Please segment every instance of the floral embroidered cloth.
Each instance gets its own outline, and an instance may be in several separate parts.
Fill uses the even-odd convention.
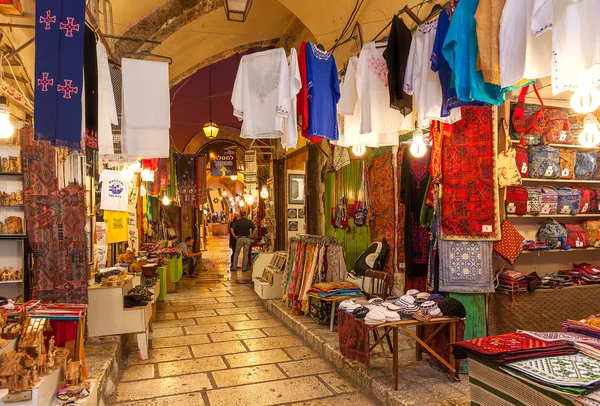
[[[455,241],[439,240],[440,272],[439,289],[443,292],[476,293],[494,292],[492,260],[492,249],[493,243],[486,241]]]
[[[508,367],[524,373],[527,375],[554,385],[573,386],[586,386],[600,383],[600,360],[597,360],[584,354],[580,353],[576,354],[556,356],[526,360],[521,360],[513,362],[507,364]]]
[[[583,343],[597,347],[600,347],[600,339],[583,334],[575,332],[537,332],[521,330],[518,330],[517,333],[528,336],[548,342],[561,341],[565,341],[575,343]]]
[[[454,124],[454,134],[443,139],[442,163],[443,167],[442,192],[441,238],[447,240],[459,240],[494,241],[500,239],[499,203],[496,170],[496,117],[491,107],[462,107],[462,120]]]

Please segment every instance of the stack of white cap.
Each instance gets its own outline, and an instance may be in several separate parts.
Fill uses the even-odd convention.
[[[354,310],[360,307],[361,307],[361,305],[354,303],[352,303],[347,306],[345,310],[347,313],[352,314]]]
[[[384,315],[386,322],[391,322],[400,321],[400,315],[396,312],[386,310],[381,313]]]
[[[365,323],[369,325],[378,325],[383,323],[387,320],[383,312],[379,311],[371,311],[366,315],[365,319]]]
[[[355,303],[353,302],[355,301],[350,300],[343,300],[339,305],[339,309],[344,310],[350,305]]]

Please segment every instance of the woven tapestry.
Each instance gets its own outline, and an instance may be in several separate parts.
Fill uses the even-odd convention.
[[[46,141],[34,141],[31,127],[23,131],[23,156],[24,172],[25,220],[30,247],[34,257],[32,277],[33,290],[32,297],[44,301],[84,304],[88,302],[88,254],[85,227],[86,218],[85,193],[82,186],[73,183],[59,191],[56,170],[56,150]]]
[[[441,238],[448,240],[461,240],[494,241],[500,239],[499,202],[496,171],[496,144],[497,138],[496,117],[492,107],[462,107],[462,120],[454,124],[454,134],[443,138],[442,165],[443,165],[442,196]]]
[[[197,173],[196,160],[196,156],[191,154],[175,154],[175,160],[177,179],[179,203],[181,207],[196,207],[196,177]]]
[[[402,202],[401,194],[402,190],[402,180],[401,169],[403,166],[404,156],[406,147],[405,145],[401,145],[398,150],[397,157],[397,166],[399,173],[397,177],[398,181],[397,190],[398,194],[397,199],[398,203],[397,212],[397,242],[396,246],[397,252],[397,263],[398,269],[401,269],[400,265],[405,263],[405,237],[404,233],[406,214],[406,207]]]
[[[494,274],[492,264],[492,250],[493,243],[485,241],[452,241],[438,240],[440,266],[439,289],[442,292],[471,293],[487,293],[495,291],[494,284]]]
[[[373,163],[369,171],[371,190],[371,204],[370,233],[372,242],[381,241],[385,238],[390,247],[384,268],[384,271],[388,273],[389,277],[393,278],[394,269],[396,222],[395,221],[395,210],[394,187],[393,153],[389,152],[381,156],[374,158]]]
[[[340,350],[344,357],[350,360],[355,360],[365,364],[368,368],[370,365],[369,327],[364,323],[356,320],[352,315],[348,314],[344,311],[338,310],[338,318],[339,342]]]

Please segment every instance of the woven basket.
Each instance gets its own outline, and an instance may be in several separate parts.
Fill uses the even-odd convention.
[[[514,294],[514,304],[510,295],[503,292],[497,292],[488,295],[488,335],[498,335],[516,331],[517,329],[547,332],[561,330],[561,322],[571,319],[578,320],[599,312],[598,301],[592,298],[600,298],[600,285],[588,285],[549,290],[537,290],[531,293]]]

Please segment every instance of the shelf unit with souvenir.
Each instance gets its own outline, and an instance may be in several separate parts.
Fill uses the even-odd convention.
[[[600,180],[587,180],[565,179],[557,179],[535,178],[521,178],[523,183],[531,182],[540,183],[568,183],[573,185],[571,186],[575,186],[579,183],[596,184],[600,185]]]
[[[600,151],[600,147],[588,147],[577,144],[559,144],[552,143],[548,144],[544,144],[555,148],[562,148],[569,149],[571,148],[589,150],[591,151],[595,150]],[[518,140],[511,140],[512,145],[520,145],[520,141]]]

